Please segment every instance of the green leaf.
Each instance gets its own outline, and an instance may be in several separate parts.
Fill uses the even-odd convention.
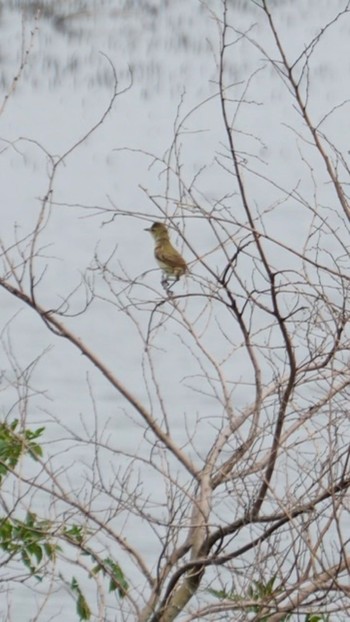
[[[120,598],[124,598],[129,589],[129,585],[121,568],[119,564],[115,562],[110,558],[106,558],[102,563],[98,564],[92,569],[91,573],[95,575],[101,571],[105,577],[107,573],[110,579],[109,584],[109,592],[117,591]],[[106,570],[106,566],[111,572],[110,574]]]
[[[72,591],[76,593],[78,598],[77,599],[76,608],[77,606],[77,612],[81,620],[89,620],[91,617],[91,611],[85,598],[77,581],[75,577],[73,577],[71,583],[71,587]]]
[[[129,587],[124,574],[119,564],[115,562],[110,558],[105,559],[105,565],[109,567],[113,574],[110,578],[109,589],[110,592],[117,591],[120,598],[125,597]]]
[[[28,511],[26,515],[26,525],[27,525],[31,527],[35,524],[37,516],[35,513]]]
[[[45,427],[41,427],[34,431],[28,429],[24,431],[24,435],[27,440],[32,440],[37,438],[41,436],[45,430]]]
[[[46,541],[43,545],[44,550],[46,554],[46,555],[51,561],[55,559],[55,555],[57,551],[61,550],[59,546],[57,545],[52,545],[51,543],[47,542]]]
[[[77,612],[80,617],[81,620],[89,620],[91,617],[91,611],[89,607],[87,602],[82,594],[78,596],[77,605]]]
[[[35,573],[35,569],[31,562],[30,557],[27,551],[24,547],[21,552],[21,556],[23,564],[30,570],[31,574],[33,574]]]
[[[27,548],[28,553],[36,558],[37,564],[39,564],[42,560],[43,556],[43,552],[41,546],[35,543],[31,544]]]
[[[37,579],[42,579],[38,574],[41,564],[45,556],[50,560],[54,559],[55,552],[59,549],[58,545],[51,543],[51,525],[50,521],[40,521],[35,513],[29,511],[26,516],[25,522],[15,519],[0,519],[0,549],[15,556],[18,555],[22,562]]]
[[[80,544],[83,542],[86,531],[84,527],[78,525],[74,525],[68,528],[64,528],[63,533],[68,539],[75,543]]]
[[[43,451],[40,445],[36,444],[30,444],[29,449],[28,451],[31,457],[35,460],[42,457],[43,455]]]
[[[41,427],[36,430],[25,429],[21,431],[18,430],[18,420],[16,419],[9,424],[5,422],[0,422],[0,484],[3,477],[7,474],[9,470],[15,468],[22,454],[28,453],[32,459],[36,460],[43,455],[42,447],[34,440],[42,435],[45,428]]]

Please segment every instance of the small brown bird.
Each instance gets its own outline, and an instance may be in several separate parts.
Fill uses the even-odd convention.
[[[162,284],[168,287],[168,281],[169,277],[176,282],[182,276],[189,270],[185,261],[178,251],[173,247],[170,241],[168,231],[166,226],[159,222],[155,222],[150,228],[144,229],[151,232],[155,242],[154,254],[160,268],[162,269],[164,276],[162,279]]]

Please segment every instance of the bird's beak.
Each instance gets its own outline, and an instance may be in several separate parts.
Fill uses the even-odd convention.
[[[151,231],[151,228],[145,228],[144,231]]]

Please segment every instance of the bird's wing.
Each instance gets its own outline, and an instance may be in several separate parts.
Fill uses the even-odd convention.
[[[157,260],[170,266],[175,268],[180,267],[187,269],[187,265],[185,261],[175,248],[170,245],[163,245],[155,249],[155,255]]]

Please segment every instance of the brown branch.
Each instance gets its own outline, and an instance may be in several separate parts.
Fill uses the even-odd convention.
[[[289,63],[279,35],[276,29],[272,15],[269,9],[267,0],[262,0],[262,5],[267,18],[287,75],[287,78],[294,94],[300,112],[313,138],[314,143],[322,158],[326,167],[327,172],[331,180],[343,211],[348,220],[350,220],[350,208],[343,187],[331,162],[330,158],[323,147],[319,133],[316,126],[312,121],[305,102],[301,94],[300,87],[294,76],[295,63],[291,64]],[[341,14],[347,13],[349,4]]]
[[[61,322],[57,320],[52,312],[46,310],[40,306],[37,302],[32,300],[28,295],[3,280],[0,280],[0,285],[13,296],[21,300],[38,314],[49,328],[57,335],[66,339],[84,355],[89,359],[92,364],[96,367],[109,382],[133,407],[141,416],[156,436],[168,449],[194,478],[198,480],[199,474],[192,462],[187,456],[176,444],[168,434],[164,433],[160,426],[143,405],[124,385],[84,342],[71,331]]]

